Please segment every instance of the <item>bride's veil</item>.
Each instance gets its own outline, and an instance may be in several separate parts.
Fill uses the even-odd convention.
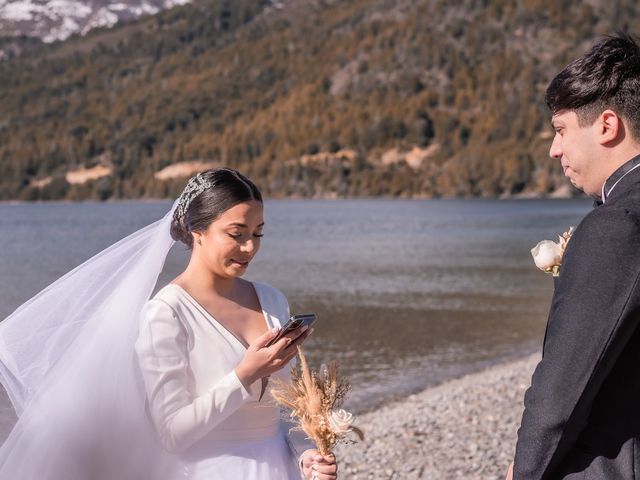
[[[169,233],[175,203],[173,209],[160,220],[132,234],[93,257],[52,284],[20,307],[0,324],[0,378],[18,415],[17,423],[0,449],[0,479],[33,480],[160,480],[180,478],[178,460],[162,450],[145,410],[145,392],[134,351],[141,309],[151,295],[173,241]]]

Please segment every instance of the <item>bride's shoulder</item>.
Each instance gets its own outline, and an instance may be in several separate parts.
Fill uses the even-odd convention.
[[[262,295],[271,295],[276,296],[285,297],[283,292],[277,288],[269,284],[258,282],[252,281],[253,286],[258,293]]]
[[[180,311],[182,303],[177,285],[169,284],[159,290],[152,298],[147,301],[143,307],[143,315],[148,316],[165,315],[174,316]]]
[[[288,305],[288,301],[286,295],[281,291],[275,287],[265,283],[255,282],[250,282],[252,283],[257,294],[263,304],[266,300],[270,303],[283,304]]]
[[[178,301],[180,297],[179,292],[180,287],[175,284],[168,284],[158,290],[155,294],[149,301],[150,302],[162,301],[171,305]]]
[[[140,318],[140,325],[142,330],[149,329],[156,330],[161,329],[163,333],[169,332],[177,334],[182,332],[187,334],[187,336],[191,336],[191,328],[188,326],[187,313],[188,308],[183,297],[183,293],[177,285],[169,284],[161,289],[150,299],[143,306]]]
[[[178,292],[167,286],[160,290],[143,305],[139,321],[139,331],[136,343],[136,350],[140,356],[149,355],[156,355],[162,345],[173,345],[177,342],[186,348],[191,348],[193,344],[191,328],[187,324],[184,318],[184,311]]]

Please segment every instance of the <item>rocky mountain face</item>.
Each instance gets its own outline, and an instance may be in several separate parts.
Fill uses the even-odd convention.
[[[37,37],[48,43],[65,39],[74,34],[84,35],[93,29],[101,27],[110,27],[123,20],[132,20],[144,15],[152,15],[175,6],[188,3],[192,0],[120,0],[116,1],[108,0],[0,0],[0,36],[16,36],[23,35],[31,37]]]
[[[604,35],[620,30],[637,34],[640,5],[636,0],[617,0],[615,10],[604,0],[463,0],[456,2],[441,0],[194,0],[188,4],[50,44],[23,37],[0,37],[0,200],[176,197],[193,171],[216,165],[235,166],[255,180],[268,197],[349,197],[356,196],[457,197],[564,196],[572,194],[558,162],[548,158],[552,132],[543,98],[548,83],[559,70]]]

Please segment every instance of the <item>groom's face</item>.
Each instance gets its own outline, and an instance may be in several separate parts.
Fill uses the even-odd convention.
[[[580,126],[577,115],[574,111],[563,110],[553,115],[552,120],[552,125],[555,131],[555,136],[550,149],[550,156],[555,159],[560,160],[564,173],[574,186],[593,196],[597,196],[601,194],[602,183],[597,161],[598,145],[596,138],[596,125]]]

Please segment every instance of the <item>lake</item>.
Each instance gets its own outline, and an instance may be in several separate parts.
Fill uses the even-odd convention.
[[[354,386],[346,406],[360,412],[389,399],[540,348],[552,289],[552,278],[535,269],[529,250],[541,239],[553,239],[579,221],[592,208],[589,200],[375,200],[282,200],[265,202],[266,227],[261,251],[249,268],[246,278],[272,284],[287,293],[293,312],[315,311],[319,316],[315,333],[306,346],[312,364],[336,359]],[[171,204],[167,201],[147,202],[0,204],[0,318],[4,318],[23,302],[63,274],[117,240],[163,216]],[[164,284],[180,272],[188,259],[186,248],[176,244],[169,257],[159,283]],[[4,399],[4,411],[11,409]]]

